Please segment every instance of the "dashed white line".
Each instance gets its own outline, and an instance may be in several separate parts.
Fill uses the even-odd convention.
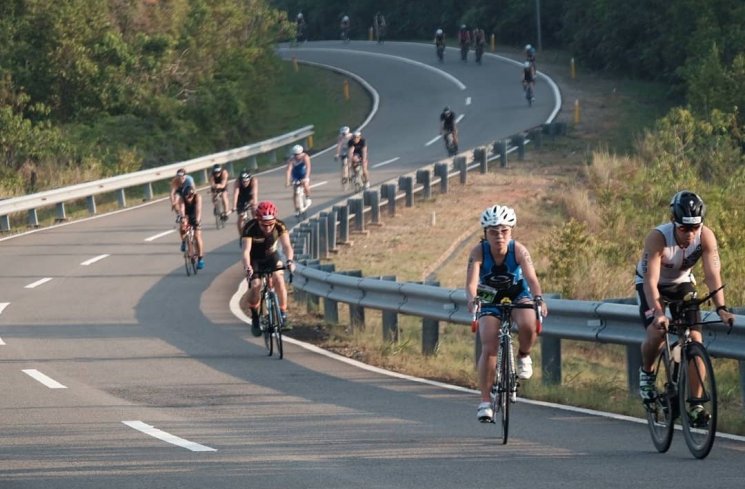
[[[313,184],[308,187],[310,188],[314,188],[325,185],[329,182],[327,181],[322,181]]]
[[[166,231],[147,238],[143,241],[149,242],[153,241],[167,235],[172,233],[176,231],[173,228],[172,230]]]
[[[429,146],[433,144],[441,139],[441,136],[438,136],[429,141],[430,142],[425,143],[425,146]]]
[[[462,114],[456,118],[456,123],[460,123],[465,116],[465,114]]]
[[[467,97],[465,102],[467,106],[471,104],[471,99],[472,101],[471,97]]]
[[[0,314],[4,311],[7,306],[11,304],[10,303],[4,302],[5,303],[0,303]]]
[[[30,289],[31,289],[35,288],[52,280],[52,278],[51,277],[47,277],[42,279],[41,279],[29,284],[25,286],[25,288]]]
[[[394,162],[400,159],[400,157],[396,157],[391,159],[390,159],[377,164],[373,165],[373,168],[377,168]]]
[[[136,419],[135,421],[122,421],[122,423],[136,430],[171,444],[176,445],[189,450],[202,452],[205,451],[217,451],[216,449],[187,440],[176,436],[156,428]]]
[[[110,256],[110,254],[103,254],[82,262],[81,263],[82,266],[88,266],[96,262],[106,258]]]
[[[51,389],[66,389],[67,387],[35,369],[25,369],[22,371],[47,387]]]

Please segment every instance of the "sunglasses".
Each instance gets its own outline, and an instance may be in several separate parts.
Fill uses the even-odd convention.
[[[276,221],[271,220],[273,221],[259,221],[259,225],[262,227],[263,227],[267,228],[272,226],[276,224],[275,223]]]
[[[701,224],[695,224],[693,225],[676,225],[676,226],[679,231],[686,232],[693,232],[697,231],[701,228]]]

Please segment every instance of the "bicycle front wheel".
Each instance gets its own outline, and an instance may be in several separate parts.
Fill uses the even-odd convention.
[[[268,293],[263,296],[262,301],[260,315],[260,319],[263,325],[263,339],[269,356],[273,356],[273,350],[272,333],[273,327],[271,309],[272,309],[270,296]]]
[[[704,346],[697,342],[692,342],[687,345],[683,355],[679,385],[680,395],[679,399],[682,425],[684,437],[690,451],[696,458],[701,459],[708,455],[714,443],[717,421],[717,397],[714,373],[709,355]]]
[[[501,427],[501,432],[502,444],[506,444],[509,436],[510,398],[512,384],[514,384],[514,380],[511,356],[511,341],[508,336],[500,342],[500,352],[498,356],[499,361],[496,367],[495,394],[492,405],[494,414],[494,422]],[[499,415],[499,421],[495,420]]]
[[[189,254],[188,249],[184,252],[183,257],[184,255],[184,260],[185,268],[187,276],[191,276],[191,262]]]
[[[659,452],[665,453],[670,447],[674,431],[674,418],[673,411],[677,401],[675,387],[672,381],[673,377],[669,371],[670,360],[667,348],[663,348],[654,365],[653,371],[656,375],[655,394],[654,398],[645,402],[646,416],[651,437],[654,445]]]
[[[279,359],[283,359],[282,328],[282,320],[278,300],[275,293],[272,291],[273,298],[271,302],[272,303],[271,312],[273,327],[272,336],[275,343]]]

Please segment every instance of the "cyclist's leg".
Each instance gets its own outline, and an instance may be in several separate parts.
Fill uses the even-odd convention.
[[[518,340],[520,352],[526,354],[530,353],[537,337],[535,311],[532,309],[514,309],[512,313],[513,319],[518,326]]]
[[[305,177],[304,179],[303,177],[302,183],[305,195],[308,198],[310,198],[310,193],[309,178]]]
[[[203,255],[204,246],[203,243],[203,239],[202,235],[201,226],[194,226],[195,231],[196,249],[197,256],[201,258]]]
[[[479,318],[479,334],[482,348],[477,367],[478,371],[479,388],[481,393],[481,402],[490,402],[490,395],[495,373],[499,338],[499,320],[496,316],[486,315]]]
[[[278,299],[280,310],[285,314],[287,310],[287,288],[284,279],[284,275],[283,271],[278,271],[273,274],[273,281],[275,289]]]
[[[369,178],[368,167],[367,161],[362,160],[362,166],[363,182],[369,182]]]
[[[220,192],[223,204],[223,212],[225,215],[229,214],[230,210],[229,204],[228,201],[228,194],[227,189],[224,189]]]

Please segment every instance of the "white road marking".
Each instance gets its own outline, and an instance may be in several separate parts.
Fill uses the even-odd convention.
[[[52,278],[51,277],[47,277],[27,285],[26,284],[25,288],[32,289],[37,287],[52,280]]]
[[[467,106],[471,104],[471,97],[467,97],[465,102]]]
[[[156,428],[136,419],[135,421],[122,421],[122,423],[134,429],[153,437],[174,445],[193,451],[218,451],[215,449],[210,447],[186,440]]]
[[[0,339],[0,346],[5,346],[6,344],[2,339],[1,337]]]
[[[433,144],[441,139],[441,136],[438,136],[429,141],[430,142],[425,143],[425,146],[429,146]]]
[[[310,188],[314,188],[325,185],[329,182],[325,181],[322,181],[313,184],[308,187]]]
[[[163,232],[147,238],[143,241],[150,242],[172,233],[176,231],[172,228],[171,230]]]
[[[66,389],[67,387],[60,383],[52,379],[46,375],[35,369],[25,369],[22,371],[39,382],[51,389]]]
[[[377,168],[394,162],[400,159],[400,157],[396,157],[391,159],[390,159],[377,164],[373,165],[373,168]]]
[[[10,305],[11,304],[6,302],[4,303],[0,303],[0,315],[8,305]]]
[[[461,114],[461,115],[457,117],[456,122],[456,123],[460,123],[461,122],[465,115],[466,114]]]
[[[94,263],[110,256],[110,254],[103,254],[82,262],[81,263],[82,266],[88,266]]]

